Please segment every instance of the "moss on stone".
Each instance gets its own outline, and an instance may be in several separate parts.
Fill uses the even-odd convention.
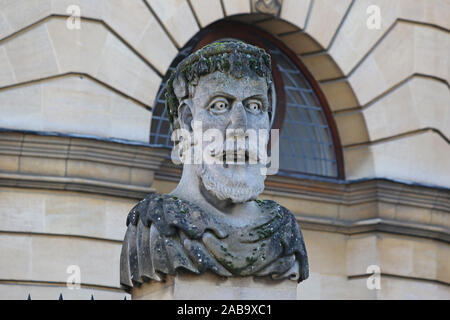
[[[178,117],[178,111],[179,101],[175,93],[173,86],[175,77],[181,77],[184,83],[188,85],[202,76],[217,71],[229,73],[235,77],[240,78],[246,76],[253,77],[258,76],[266,79],[269,89],[272,81],[270,57],[264,50],[252,45],[239,41],[225,41],[223,42],[215,42],[204,47],[193,53],[179,63],[175,71],[170,76],[167,82],[166,89],[166,107],[169,121],[173,126],[174,122]]]

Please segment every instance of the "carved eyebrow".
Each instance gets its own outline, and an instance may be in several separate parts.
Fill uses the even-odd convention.
[[[254,95],[253,95],[244,99],[244,101],[246,101],[252,99],[256,99],[263,100],[264,102],[265,98],[264,100],[264,95],[262,94],[256,94]]]
[[[225,97],[229,99],[236,99],[236,97],[228,93],[219,91],[220,92],[214,92],[214,94],[210,96],[210,100],[215,98],[221,96]]]

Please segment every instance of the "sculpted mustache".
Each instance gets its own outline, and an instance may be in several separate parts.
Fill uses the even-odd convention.
[[[258,160],[260,157],[259,158],[258,153],[256,150],[242,149],[238,150],[234,149],[229,149],[217,150],[213,149],[211,150],[210,151],[210,155],[217,158],[222,158],[225,160],[227,156],[227,154],[230,159],[242,158],[254,160]]]
[[[246,162],[250,160],[258,161],[259,157],[256,151],[252,152],[249,150],[240,150],[236,151],[235,149],[227,149],[217,155],[216,157],[220,157],[221,156],[224,163],[227,159],[227,158],[231,160],[245,160]]]

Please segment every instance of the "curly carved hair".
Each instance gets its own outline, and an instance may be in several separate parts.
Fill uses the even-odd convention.
[[[271,65],[271,58],[264,50],[255,46],[239,41],[219,41],[206,46],[193,53],[180,62],[175,70],[170,76],[166,86],[166,107],[169,121],[173,129],[177,129],[178,109],[180,100],[189,96],[189,85],[197,85],[199,77],[218,71],[231,74],[234,77],[239,79],[245,76],[254,77],[262,77],[266,79],[270,93],[272,80]]]

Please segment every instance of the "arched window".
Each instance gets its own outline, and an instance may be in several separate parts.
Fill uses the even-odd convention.
[[[273,106],[274,116],[272,120],[272,128],[280,129],[280,175],[299,176],[303,175],[331,178],[344,178],[341,148],[334,121],[329,110],[327,103],[316,82],[294,53],[278,40],[264,31],[241,23],[235,22],[222,21],[202,30],[187,43],[172,63],[161,84],[153,109],[150,137],[150,144],[160,147],[172,148],[172,143],[170,137],[170,128],[165,109],[165,85],[168,77],[177,64],[192,52],[212,42],[227,38],[238,39],[255,45],[265,49],[272,56],[272,68],[276,98]]]

